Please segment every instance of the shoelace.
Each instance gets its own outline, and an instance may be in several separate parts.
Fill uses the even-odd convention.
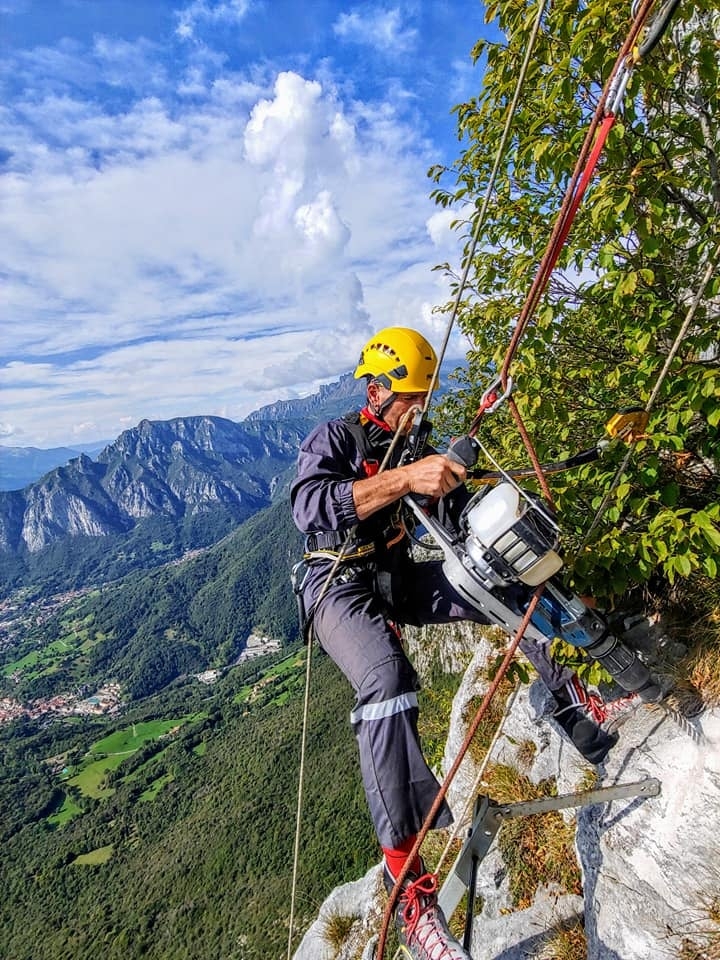
[[[623,714],[629,706],[636,706],[638,702],[637,694],[631,694],[603,704],[605,719],[610,719],[619,714]]]
[[[459,952],[452,948],[458,944],[448,944],[447,933],[438,922],[436,891],[437,887],[437,875],[427,873],[421,876],[406,887],[402,894],[402,917],[405,924],[405,939],[410,948],[413,940],[425,953],[429,960],[458,960],[467,956],[465,951]]]
[[[597,694],[588,694],[584,707],[586,711],[594,722],[599,726],[609,717],[607,706]]]

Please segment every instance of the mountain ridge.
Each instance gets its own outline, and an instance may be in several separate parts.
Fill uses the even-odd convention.
[[[203,415],[156,421],[144,420],[122,433],[93,459],[83,453],[52,470],[20,490],[0,491],[0,551],[6,554],[34,554],[67,537],[121,535],[130,532],[141,519],[167,517],[175,521],[221,508],[239,523],[272,502],[277,490],[287,484],[301,439],[319,418],[337,415],[362,398],[362,386],[348,374],[309,397],[281,401],[261,407],[242,421]]]
[[[93,443],[65,445],[51,448],[41,448],[34,446],[14,446],[0,445],[0,490],[16,490],[21,489],[35,481],[54,468],[68,462],[84,453],[93,458],[107,445],[108,441],[98,441]]]

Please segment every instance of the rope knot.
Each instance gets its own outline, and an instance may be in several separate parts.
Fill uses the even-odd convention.
[[[406,925],[408,937],[412,936],[422,915],[436,905],[437,875],[426,873],[409,883],[403,890],[400,896],[400,905],[402,918]]]

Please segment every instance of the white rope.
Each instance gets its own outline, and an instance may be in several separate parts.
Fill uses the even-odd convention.
[[[433,390],[438,381],[440,369],[457,315],[461,298],[467,283],[469,273],[495,185],[498,173],[519,101],[531,58],[542,21],[549,0],[544,0],[540,5],[519,75],[512,101],[508,109],[504,129],[496,153],[494,163],[473,233],[472,240],[441,347],[437,355],[437,362],[425,403],[424,413],[427,412]]]
[[[477,773],[460,815],[456,819],[446,845],[439,859],[434,872],[438,874],[452,847],[464,826],[466,819],[478,793],[488,764],[520,688],[521,683],[517,682],[506,703],[503,715],[500,720]]]
[[[303,714],[301,737],[295,832],[291,889],[291,896],[287,953],[287,960],[291,960],[298,873],[299,873],[300,846],[302,827],[302,806],[304,790],[304,778],[309,720],[309,708],[313,630],[311,626],[307,639],[307,661],[305,675],[305,684]],[[322,586],[314,605],[316,609],[326,594],[334,577],[350,546],[357,527],[356,523],[348,532],[340,550]],[[418,408],[413,405],[404,415],[400,422],[377,473],[384,471],[399,440]]]
[[[298,786],[294,851],[291,890],[291,900],[288,935],[287,960],[291,960],[298,870],[302,815],[302,807],[307,735],[309,707],[312,648],[312,631],[310,629],[307,642],[307,659],[305,675],[305,692],[304,699]]]
[[[481,209],[476,222],[472,241],[442,344],[437,356],[437,362],[425,401],[423,415],[427,413],[434,387],[438,380],[439,371],[449,340],[472,263],[505,149],[536,40],[548,0],[542,0],[523,62],[513,98],[508,111],[505,125]],[[291,960],[294,915],[299,858],[299,850],[301,830],[301,810],[305,759],[310,678],[311,642],[312,630],[308,639],[308,654],[302,736],[296,822],[287,960]],[[349,533],[317,599],[315,607],[326,593],[356,528],[354,527]],[[404,427],[415,411],[412,407],[406,415],[397,430],[379,471],[384,469]]]

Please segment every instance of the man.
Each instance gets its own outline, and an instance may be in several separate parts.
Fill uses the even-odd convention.
[[[440,787],[421,752],[417,729],[417,676],[403,649],[397,624],[417,625],[468,620],[487,622],[477,610],[468,606],[444,576],[441,561],[414,562],[402,520],[402,498],[410,493],[429,499],[442,522],[452,525],[470,496],[464,485],[466,468],[441,453],[432,452],[413,462],[399,463],[404,443],[396,443],[384,468],[380,469],[397,431],[409,431],[415,409],[422,409],[435,374],[436,354],[426,339],[414,330],[394,326],[380,331],[364,346],[354,377],[367,379],[367,404],[358,415],[335,419],[318,426],[302,443],[291,496],[294,522],[306,536],[305,555],[309,567],[301,590],[317,641],[346,675],[357,697],[350,719],[359,745],[362,778],[373,822],[384,854],[386,886],[392,889]],[[399,899],[396,919],[400,941],[414,960],[428,960],[440,954],[449,960],[468,960],[468,954],[449,932],[435,895],[435,881],[417,856]],[[558,721],[585,756],[599,763],[617,737],[604,731],[586,707],[593,702],[574,673],[549,659],[546,645],[523,641],[521,646],[559,702]],[[448,826],[453,817],[445,804],[436,817],[434,827]]]

